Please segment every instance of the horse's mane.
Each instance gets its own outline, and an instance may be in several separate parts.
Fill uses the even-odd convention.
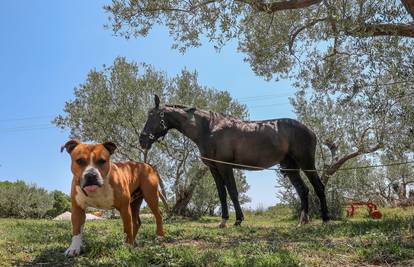
[[[209,117],[222,118],[229,118],[238,120],[240,119],[236,117],[231,115],[220,113],[222,112],[208,111],[196,108],[197,111],[205,114],[209,114],[211,116]],[[190,108],[190,106],[183,105],[179,104],[165,104],[166,107],[177,108],[183,109]]]
[[[177,104],[165,104],[166,107],[177,108],[182,108],[180,109],[189,108],[189,106],[188,106]]]

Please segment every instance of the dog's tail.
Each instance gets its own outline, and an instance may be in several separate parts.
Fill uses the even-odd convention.
[[[162,201],[166,211],[168,217],[171,217],[171,213],[172,214],[170,209],[166,198],[160,189],[158,189],[158,195],[161,200]],[[162,183],[163,183],[159,174],[155,167],[151,164],[146,162],[146,159],[148,150],[145,150],[144,159],[144,163],[150,166],[155,172],[158,177],[159,181],[158,188],[160,188]]]

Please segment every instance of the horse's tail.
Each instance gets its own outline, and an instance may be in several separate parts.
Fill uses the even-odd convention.
[[[166,206],[164,207],[168,209],[169,208],[168,205],[166,198],[161,191],[162,190],[158,190],[158,194],[160,198],[163,203],[163,205]]]
[[[158,190],[158,195],[163,203],[164,206],[166,210],[168,216],[170,216],[170,209],[167,201],[166,198],[161,191],[162,190]]]

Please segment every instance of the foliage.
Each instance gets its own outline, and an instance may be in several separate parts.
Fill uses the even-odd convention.
[[[336,220],[343,219],[344,214],[343,209],[346,201],[344,197],[343,191],[347,191],[346,187],[336,181],[337,176],[325,187],[326,199],[330,219]],[[301,207],[301,202],[299,198],[295,189],[291,183],[288,178],[282,175],[278,175],[278,178],[277,178],[280,190],[278,192],[278,198],[282,203],[287,205],[291,209],[292,213],[292,218],[299,218],[302,210]],[[312,186],[308,180],[304,178],[305,183],[309,189],[308,204],[309,202],[309,214],[310,218],[319,219],[321,218],[320,207],[320,203],[319,199],[314,191]],[[301,177],[306,177],[303,173]]]
[[[192,199],[188,208],[190,213],[194,217],[199,217],[203,215],[207,215],[214,216],[217,212],[217,207],[221,207],[216,187],[214,183],[211,183],[210,177],[207,177],[211,174],[207,173],[206,177],[202,178],[200,182],[194,191]],[[235,169],[234,174],[236,181],[238,192],[247,192],[249,188],[246,178],[243,172],[240,170]],[[245,194],[240,194],[239,201],[241,205],[250,202],[250,198]],[[230,198],[227,197],[228,207],[232,207],[233,203],[231,202]]]
[[[344,186],[340,191],[334,190],[344,197],[377,198],[389,203],[394,200],[393,196],[381,197],[397,179],[405,188],[411,180],[406,176],[391,174],[392,170],[385,169],[370,172],[359,170],[344,176],[336,172],[340,168],[349,165],[355,166],[360,163],[387,163],[393,160],[412,159],[414,146],[414,79],[414,3],[408,0],[362,0],[340,1],[334,0],[298,1],[204,0],[186,1],[181,0],[145,1],[114,0],[105,9],[111,16],[109,26],[115,34],[128,38],[146,36],[154,25],[166,26],[174,40],[173,47],[185,52],[188,48],[200,46],[204,37],[219,50],[225,44],[234,40],[238,41],[238,50],[246,55],[245,59],[255,73],[267,79],[291,79],[299,90],[292,103],[298,118],[313,129],[318,135],[318,168],[324,170],[321,175],[325,183],[332,177],[339,184]],[[347,162],[358,157],[358,162]]]
[[[361,217],[362,211],[354,219],[332,222],[324,226],[319,219],[308,225],[297,227],[297,221],[289,217],[289,210],[282,206],[278,206],[267,211],[261,216],[252,215],[246,212],[246,219],[241,227],[230,227],[223,229],[217,228],[220,218],[214,217],[202,217],[199,221],[179,220],[165,223],[166,237],[162,243],[156,239],[154,222],[152,218],[144,218],[137,240],[138,246],[133,248],[124,244],[122,225],[121,220],[87,221],[85,227],[85,250],[79,257],[71,258],[66,257],[62,254],[70,244],[71,230],[70,222],[43,220],[22,220],[0,219],[0,262],[5,265],[86,266],[96,265],[111,266],[238,266],[357,266],[378,265],[409,266],[414,263],[412,254],[414,243],[412,239],[414,218],[412,209],[381,209],[384,215],[383,219],[377,220]]]
[[[235,38],[239,43],[239,50],[246,54],[246,59],[256,73],[269,79],[274,78],[294,77],[304,86],[312,85],[313,89],[326,90],[336,90],[350,92],[354,89],[387,76],[406,78],[412,77],[413,69],[412,65],[414,28],[413,24],[414,6],[406,0],[398,1],[393,0],[373,1],[360,0],[344,1],[331,0],[321,1],[302,1],[289,5],[288,1],[213,0],[209,1],[198,0],[194,1],[175,0],[155,1],[136,1],[115,0],[104,8],[111,15],[109,25],[115,34],[128,38],[133,37],[146,36],[154,25],[168,26],[170,35],[175,39],[173,46],[183,52],[190,47],[200,46],[203,35],[218,49]]]
[[[128,62],[123,58],[117,58],[112,65],[100,71],[91,70],[85,82],[74,90],[75,99],[67,101],[64,109],[65,115],[58,116],[53,122],[59,127],[70,129],[71,136],[86,141],[101,142],[111,140],[117,144],[115,159],[143,161],[143,153],[138,143],[138,137],[146,119],[147,111],[154,106],[153,97],[155,93],[162,96],[164,103],[183,104],[203,109],[216,111],[243,118],[247,117],[246,107],[231,98],[228,92],[220,91],[202,86],[198,83],[197,73],[184,70],[174,78],[168,78],[165,73],[157,71],[149,65]],[[162,187],[174,201],[173,211],[182,215],[188,214],[187,205],[191,205],[193,210],[203,210],[197,205],[207,200],[202,200],[199,195],[197,202],[191,202],[194,191],[200,183],[208,184],[212,188],[214,181],[198,158],[198,150],[192,141],[176,131],[171,130],[167,135],[164,140],[156,144],[151,150],[148,157],[148,161],[155,166],[160,173],[163,181]],[[245,177],[238,175],[238,182],[244,184]],[[240,188],[242,195],[247,191],[245,186]]]
[[[0,182],[0,217],[29,218],[43,218],[48,210],[52,208],[53,202],[53,197],[47,190],[33,185],[29,185],[22,181],[19,180],[15,182]]]
[[[413,191],[414,193],[414,167],[412,165],[397,165],[379,169],[371,174],[376,177],[375,182],[375,186],[378,193],[384,201],[392,206],[405,206],[414,204]],[[389,153],[381,156],[380,158],[382,162],[387,162],[392,161],[403,162],[412,160],[412,156],[406,153],[402,154],[395,150],[395,153]]]
[[[46,214],[49,217],[55,217],[60,214],[64,213],[66,211],[70,211],[71,209],[71,201],[69,196],[68,196],[64,193],[58,190],[56,190],[50,193],[52,194],[54,200],[52,209],[48,210]]]
[[[316,156],[319,170],[323,180],[327,185],[327,190],[332,189],[348,199],[366,200],[370,199],[382,204],[393,204],[394,200],[389,189],[392,182],[401,180],[406,188],[411,182],[410,175],[413,171],[413,165],[390,166],[378,169],[359,169],[344,171],[339,169],[397,162],[404,162],[412,160],[413,156],[411,148],[412,144],[412,138],[407,127],[400,118],[403,118],[400,108],[394,109],[399,104],[386,95],[382,95],[383,99],[377,101],[363,98],[361,93],[356,97],[349,99],[339,96],[331,96],[325,93],[315,93],[311,96],[306,96],[305,91],[299,91],[291,101],[299,120],[302,121],[317,133],[318,144]],[[405,105],[411,105],[407,101]]]

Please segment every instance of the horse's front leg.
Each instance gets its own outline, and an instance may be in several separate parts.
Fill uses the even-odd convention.
[[[244,216],[239,202],[239,197],[236,183],[233,171],[233,169],[227,166],[220,169],[220,173],[224,180],[227,188],[227,190],[233,203],[233,205],[235,209],[236,217],[235,226],[240,226],[242,221],[244,220]]]
[[[216,169],[212,167],[211,166],[210,171],[213,177],[217,188],[218,194],[221,204],[222,216],[222,220],[220,224],[219,225],[220,229],[226,227],[226,223],[229,217],[227,201],[227,195],[224,181],[222,177],[220,175],[217,169]]]

